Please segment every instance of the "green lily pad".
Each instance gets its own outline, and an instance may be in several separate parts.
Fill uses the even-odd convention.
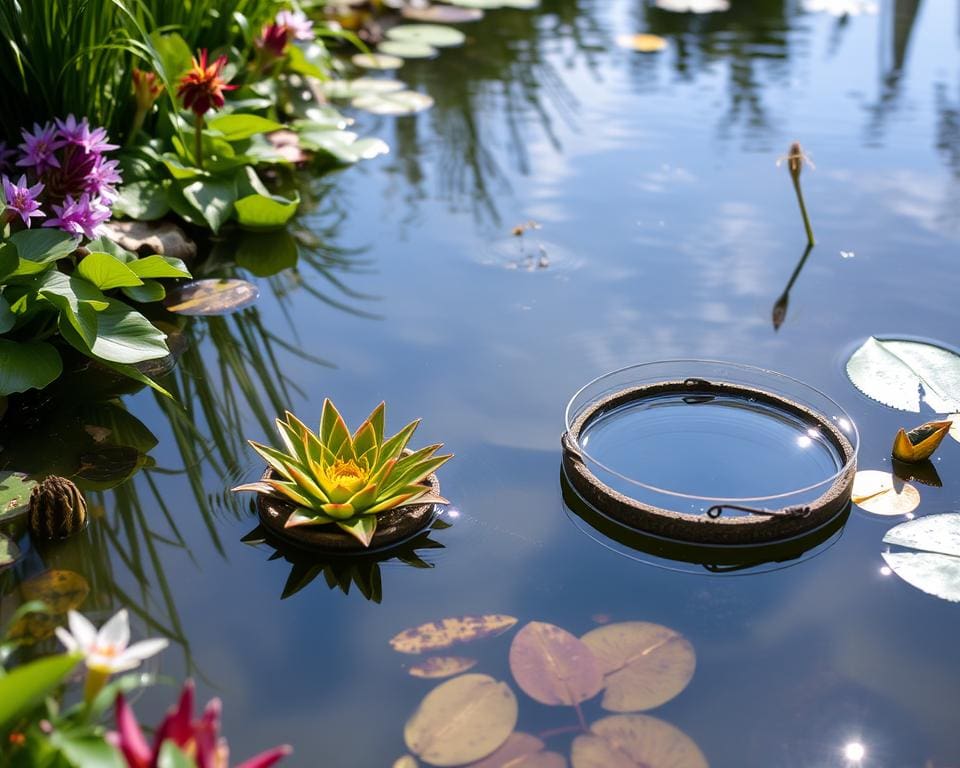
[[[928,594],[953,602],[960,602],[960,513],[945,513],[926,516],[905,522],[889,530],[882,541],[887,544],[913,550],[881,553],[883,558],[889,568],[907,583]]]
[[[952,413],[960,411],[960,355],[941,345],[902,339],[881,339],[870,337],[847,361],[846,371],[853,384],[865,395],[892,408],[919,413],[921,400],[937,413]]]
[[[382,70],[388,70],[397,69],[403,66],[404,60],[397,56],[393,56],[380,53],[360,53],[351,57],[351,61],[355,66],[367,69]]]
[[[422,43],[436,48],[455,47],[462,45],[466,39],[465,33],[452,27],[438,24],[404,24],[390,29],[386,34],[387,40],[408,43]]]
[[[428,59],[437,56],[439,52],[436,48],[428,44],[420,42],[412,42],[387,39],[378,45],[378,51],[383,54],[399,57],[405,59]]]
[[[430,5],[425,7],[405,6],[401,12],[404,18],[413,21],[426,23],[449,24],[468,23],[478,21],[484,17],[483,9],[460,7],[449,5]]]
[[[26,512],[29,507],[31,491],[38,484],[21,472],[0,472],[0,523],[5,522]]]
[[[326,96],[331,99],[352,99],[362,95],[388,93],[401,91],[406,88],[406,84],[398,80],[385,78],[367,77],[361,77],[350,80],[334,80],[323,83],[321,89]]]
[[[259,296],[259,290],[256,285],[242,279],[204,279],[182,285],[169,292],[163,306],[169,311],[178,314],[197,316],[224,315],[241,310],[255,302]]]
[[[0,570],[14,564],[19,558],[21,554],[19,547],[13,540],[1,533],[0,534]]]
[[[351,102],[351,106],[377,115],[408,115],[428,109],[434,105],[433,97],[414,91],[400,91],[395,93],[375,94],[367,94],[356,98]]]
[[[730,8],[730,4],[728,0],[656,0],[656,6],[663,10],[679,13],[688,13],[699,14],[728,11]]]

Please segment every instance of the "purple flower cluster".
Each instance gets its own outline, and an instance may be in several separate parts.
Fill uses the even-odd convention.
[[[116,160],[107,159],[106,153],[118,147],[109,143],[105,128],[92,129],[86,117],[78,121],[72,114],[65,119],[42,125],[34,124],[32,131],[22,130],[23,143],[18,146],[19,154],[0,141],[0,175],[6,207],[2,220],[11,221],[18,217],[28,229],[34,218],[43,218],[42,227],[54,227],[92,239],[98,236],[100,225],[110,219],[110,207],[117,197],[117,185],[122,181]],[[15,182],[6,174],[17,168],[21,169],[20,179]]]

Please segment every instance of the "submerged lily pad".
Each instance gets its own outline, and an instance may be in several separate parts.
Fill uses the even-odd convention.
[[[853,353],[846,366],[847,373],[853,384],[865,395],[887,406],[916,413],[920,411],[921,400],[937,413],[952,413],[960,410],[960,355],[942,346],[917,341],[869,337],[864,344]]]
[[[422,678],[436,679],[450,677],[467,671],[477,664],[477,660],[472,658],[451,656],[433,656],[413,665],[408,669],[411,676]]]
[[[0,523],[4,522],[25,513],[29,507],[30,495],[37,483],[22,472],[0,472]]]
[[[361,68],[377,70],[388,70],[397,69],[403,66],[404,62],[402,58],[381,53],[360,53],[352,56],[351,60],[354,65]]]
[[[663,50],[667,47],[667,43],[666,39],[657,35],[649,34],[624,34],[616,36],[616,42],[618,46],[640,52],[655,52]]]
[[[425,59],[432,58],[438,55],[438,49],[426,43],[415,41],[404,41],[387,39],[378,45],[378,51],[382,54],[399,57],[403,59]]]
[[[851,496],[853,503],[871,514],[887,516],[898,516],[912,512],[920,505],[920,494],[916,487],[902,480],[890,473],[878,470],[861,470],[856,473]]]
[[[21,554],[18,545],[14,541],[0,532],[0,571],[9,566],[14,564],[19,558]]]
[[[532,735],[521,732],[514,732],[509,737],[496,751],[478,762],[472,763],[467,768],[530,768],[531,764],[529,761],[539,754],[543,753],[545,745],[542,740]]]
[[[194,316],[226,315],[243,309],[254,303],[259,296],[259,289],[252,283],[239,279],[204,279],[185,284],[170,291],[164,303],[166,309],[172,313]]]
[[[513,616],[492,614],[485,615],[445,618],[439,621],[427,623],[401,631],[389,641],[394,650],[402,653],[413,654],[444,649],[456,644],[499,635],[513,627],[519,621]]]
[[[693,676],[696,665],[696,656],[692,645],[680,634],[664,626],[646,622],[624,622],[605,625],[583,635],[582,641],[593,653],[599,662],[604,679],[605,690],[602,705],[607,711],[628,712],[651,709],[671,700],[686,688]]]
[[[401,12],[404,18],[413,21],[429,23],[449,24],[468,23],[478,21],[485,15],[482,9],[435,4],[424,7],[404,6]]]
[[[616,715],[601,719],[591,725],[590,734],[578,736],[572,744],[572,768],[708,768],[708,763],[700,749],[691,738],[674,726],[659,719],[644,715]]]
[[[424,699],[404,728],[404,738],[408,749],[424,761],[436,766],[456,766],[477,761],[491,754],[502,745],[513,731],[518,718],[518,704],[515,696],[507,684],[483,674],[465,674],[447,681],[433,689]]]
[[[408,43],[416,43],[428,45],[435,48],[454,47],[462,45],[465,41],[466,37],[463,32],[452,27],[439,24],[403,24],[389,30],[386,34],[387,40]]]
[[[603,678],[598,660],[588,646],[569,632],[554,625],[542,622],[530,622],[517,633],[511,645],[509,657],[510,668],[518,685],[530,697],[543,704],[574,706],[593,697],[603,688]]]
[[[388,93],[366,94],[353,99],[351,106],[374,114],[399,116],[413,114],[428,109],[433,106],[434,102],[433,98],[419,92],[406,90],[397,92]]]
[[[728,0],[656,0],[656,6],[663,10],[680,13],[690,13],[699,14],[728,11],[730,8],[730,4]]]

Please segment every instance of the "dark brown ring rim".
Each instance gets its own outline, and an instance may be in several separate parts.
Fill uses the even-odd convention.
[[[368,548],[334,524],[285,528],[284,524],[297,507],[292,503],[261,493],[256,496],[258,516],[265,529],[279,541],[307,551],[335,555],[366,555],[384,551],[409,541],[431,525],[435,518],[435,503],[403,505],[378,514],[377,529]],[[436,474],[430,474],[422,484],[431,489],[434,495],[439,495],[440,485]],[[277,476],[268,466],[261,479],[271,479]]]
[[[626,388],[595,401],[581,412],[562,436],[563,468],[571,484],[588,503],[607,516],[631,529],[674,540],[698,544],[726,545],[765,544],[792,538],[823,526],[844,510],[849,503],[856,469],[856,450],[841,430],[826,416],[795,400],[761,389],[728,382],[685,379]],[[585,428],[603,413],[626,403],[671,392],[710,393],[751,397],[812,422],[825,429],[829,440],[844,459],[844,464],[827,490],[808,504],[809,512],[804,515],[752,515],[711,518],[650,505],[625,495],[603,483],[589,468],[578,448],[580,436]],[[774,513],[786,509],[772,509]]]

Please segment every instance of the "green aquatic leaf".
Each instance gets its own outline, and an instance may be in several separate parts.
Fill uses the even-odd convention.
[[[433,98],[428,95],[415,91],[406,90],[397,92],[365,94],[352,99],[351,106],[377,115],[392,115],[396,116],[413,114],[431,108],[434,104]]]
[[[10,330],[15,326],[17,318],[12,311],[9,303],[0,292],[0,334],[5,333]]]
[[[7,240],[16,247],[19,259],[41,264],[55,261],[68,256],[75,250],[79,244],[80,238],[74,236],[60,230],[51,228],[36,228],[38,229],[23,230],[12,234]]]
[[[26,512],[29,506],[31,492],[37,483],[26,475],[20,472],[2,471],[0,475],[0,524],[16,517]]]
[[[321,89],[329,99],[352,99],[361,95],[396,92],[404,90],[407,86],[404,82],[395,79],[376,77],[362,77],[350,80],[330,80],[322,84]]]
[[[276,196],[267,196],[260,194],[254,194],[238,199],[235,204],[235,210],[238,223],[242,226],[254,230],[266,230],[279,229],[286,225],[295,214],[299,205],[299,197],[290,200]]]
[[[255,135],[283,129],[284,125],[263,117],[251,114],[239,114],[235,113],[216,117],[207,124],[209,128],[222,133],[227,141],[237,141],[249,138]]]
[[[879,339],[871,336],[850,358],[846,367],[847,373],[853,384],[867,396],[887,406],[916,413],[920,412],[921,401],[937,413],[951,413],[960,411],[960,355],[942,346],[929,343],[900,339]]]
[[[162,218],[171,210],[168,198],[169,181],[163,181],[144,180],[125,184],[120,188],[118,197],[113,206],[114,214],[126,216],[130,218],[142,221],[154,221]]]
[[[272,232],[248,232],[243,234],[236,247],[235,256],[237,265],[260,277],[264,277],[276,274],[285,269],[294,268],[298,259],[298,248],[296,240],[290,232],[285,229]]]
[[[378,45],[378,52],[385,55],[394,56],[404,59],[428,59],[437,56],[439,52],[435,47],[421,42],[412,42],[388,39],[382,42]]]
[[[454,28],[440,24],[422,23],[424,24],[402,24],[389,29],[386,34],[387,39],[395,42],[424,44],[436,48],[454,47],[462,45],[467,38],[464,33]]]
[[[232,215],[237,194],[235,182],[222,179],[211,179],[202,181],[194,181],[181,187],[180,191],[184,199],[202,218],[215,234]]]
[[[63,654],[48,657],[19,666],[0,679],[0,732],[16,718],[24,716],[58,686],[62,683],[83,657],[79,654]]]
[[[2,533],[0,533],[0,571],[9,566],[14,564],[21,556],[20,550],[17,543]]]
[[[400,57],[383,54],[373,53],[361,53],[351,56],[351,62],[356,66],[362,68],[376,70],[390,70],[397,69],[403,66],[404,60]]]
[[[144,283],[131,268],[110,254],[99,252],[92,252],[79,261],[76,272],[85,279],[101,290],[110,290],[116,288],[138,286]]]
[[[62,371],[62,361],[56,348],[44,342],[16,342],[0,338],[0,396],[35,389],[42,389],[59,377]]]
[[[127,265],[138,276],[142,278],[190,278],[191,274],[182,260],[174,257],[156,254],[136,259]]]

